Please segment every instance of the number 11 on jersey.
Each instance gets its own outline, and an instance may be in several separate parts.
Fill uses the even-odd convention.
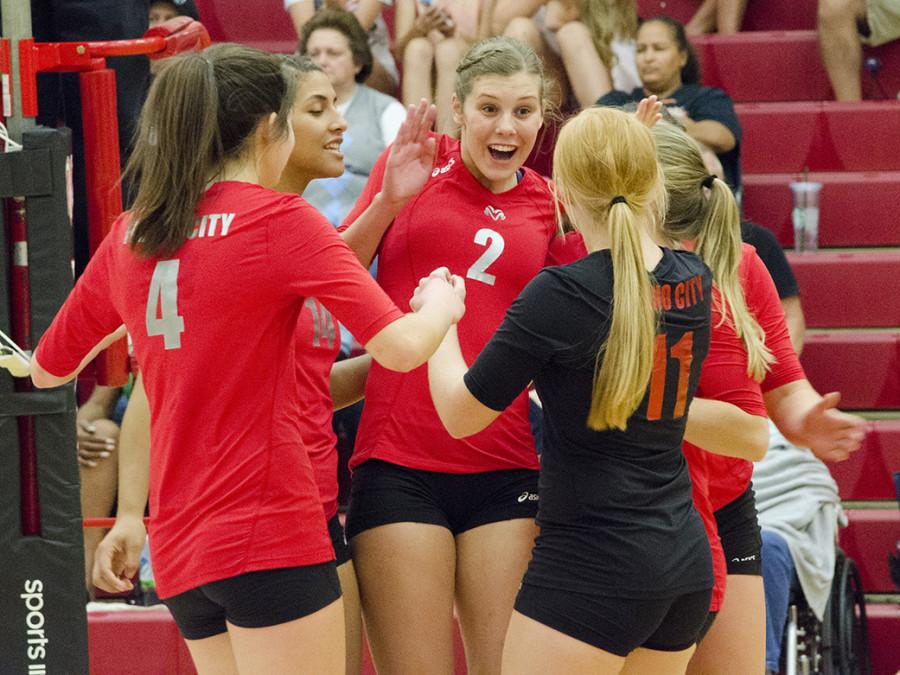
[[[177,299],[178,288],[177,284],[180,260],[158,260],[151,279],[149,293],[146,305],[146,327],[148,337],[163,335],[164,341],[164,346],[166,350],[181,348],[181,334],[184,330],[184,318],[178,314]]]

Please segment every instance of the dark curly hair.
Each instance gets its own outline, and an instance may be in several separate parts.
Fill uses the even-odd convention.
[[[372,70],[373,64],[373,57],[368,42],[368,36],[352,12],[339,9],[321,9],[304,25],[298,47],[298,54],[306,54],[308,41],[313,32],[319,29],[331,29],[339,32],[347,38],[354,64],[360,68],[359,72],[355,75],[355,81],[360,84],[367,79]]]

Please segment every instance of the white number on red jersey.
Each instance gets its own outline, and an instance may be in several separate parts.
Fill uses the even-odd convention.
[[[466,273],[467,277],[493,286],[497,278],[486,271],[489,266],[499,258],[504,249],[505,243],[503,237],[496,231],[483,227],[476,232],[474,242],[479,245],[489,247],[473,264]]]
[[[146,306],[146,325],[148,337],[163,335],[164,341],[164,346],[166,350],[181,348],[181,334],[184,330],[184,318],[178,314],[177,301],[177,284],[180,260],[159,260],[153,272],[150,284],[149,294]]]

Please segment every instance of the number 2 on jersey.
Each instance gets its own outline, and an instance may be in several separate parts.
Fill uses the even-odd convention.
[[[180,260],[175,259],[158,261],[152,275],[146,309],[146,327],[148,337],[163,335],[164,341],[164,346],[166,350],[181,348],[181,334],[184,330],[184,318],[178,314],[177,301],[177,284]]]
[[[466,273],[466,277],[491,285],[495,284],[496,276],[487,272],[487,268],[501,256],[505,246],[504,238],[497,232],[488,228],[480,228],[475,235],[474,242],[479,245],[488,247],[486,251],[473,263]]]
[[[693,331],[687,331],[681,337],[670,349],[667,348],[666,335],[660,334],[656,336],[652,374],[651,374],[647,413],[647,420],[656,420],[661,419],[666,386],[667,372],[670,359],[678,360],[678,367],[676,393],[676,399],[673,412],[673,418],[678,418],[684,415],[685,411],[690,371],[692,361]]]

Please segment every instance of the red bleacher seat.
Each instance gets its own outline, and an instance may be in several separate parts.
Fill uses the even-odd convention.
[[[900,246],[900,227],[881,227],[876,224],[898,220],[897,204],[900,193],[900,171],[888,172],[838,172],[809,174],[809,180],[824,183],[820,198],[819,243],[821,247]],[[743,209],[750,219],[771,229],[785,247],[793,245],[793,227],[791,219],[792,197],[789,183],[797,178],[792,174],[745,174],[743,178]]]
[[[834,251],[820,251],[816,253],[787,253],[801,290],[807,324],[811,327],[881,327],[900,326],[900,249],[844,252]],[[872,226],[889,227],[887,223]]]
[[[896,497],[892,474],[900,471],[900,420],[878,420],[869,423],[866,437],[861,448],[846,461],[828,464],[829,469],[837,484],[842,500],[890,500]]]
[[[285,11],[283,0],[255,0],[251,2],[241,2],[237,0],[194,0],[202,21],[214,42],[226,41],[237,42],[268,51],[280,53],[290,53],[296,50],[297,38],[290,17]]]
[[[156,675],[196,675],[195,670],[187,648],[177,629],[169,611],[163,606],[152,608],[123,607],[119,605],[114,611],[89,611],[88,617],[89,662],[91,675]]]
[[[812,171],[889,171],[897,169],[900,156],[900,101],[871,101],[860,103],[818,102],[810,103],[745,103],[736,105],[743,132],[742,165],[745,173],[798,173],[807,168]]]
[[[900,605],[893,603],[869,603],[866,608],[868,623],[868,632],[872,669],[872,675],[895,675],[900,669],[900,627]]]
[[[809,30],[815,28],[816,10],[816,0],[755,0],[749,2],[742,27],[743,31],[800,30]],[[700,4],[700,0],[637,0],[639,16],[646,18],[656,15],[668,15],[684,23],[688,22]]]
[[[867,331],[861,332],[808,333],[801,360],[809,380],[818,391],[823,392],[836,390],[842,392],[841,407],[848,409],[900,409],[900,333]]]
[[[897,550],[896,545],[900,537],[900,511],[896,508],[891,509],[847,509],[849,525],[839,530],[839,544],[848,556],[853,558],[859,568],[864,590],[868,593],[879,593],[896,592],[896,588],[890,578],[888,570],[887,559],[888,553]]]
[[[746,32],[730,35],[708,35],[693,39],[702,66],[704,84],[724,88],[735,102],[816,101],[833,99],[830,84],[821,60],[815,31],[774,31],[770,32]],[[863,71],[863,89],[868,98],[891,98],[900,90],[900,42],[893,42],[878,48],[866,50],[866,56],[877,57],[881,62],[881,69],[877,79],[880,89],[868,74]]]

